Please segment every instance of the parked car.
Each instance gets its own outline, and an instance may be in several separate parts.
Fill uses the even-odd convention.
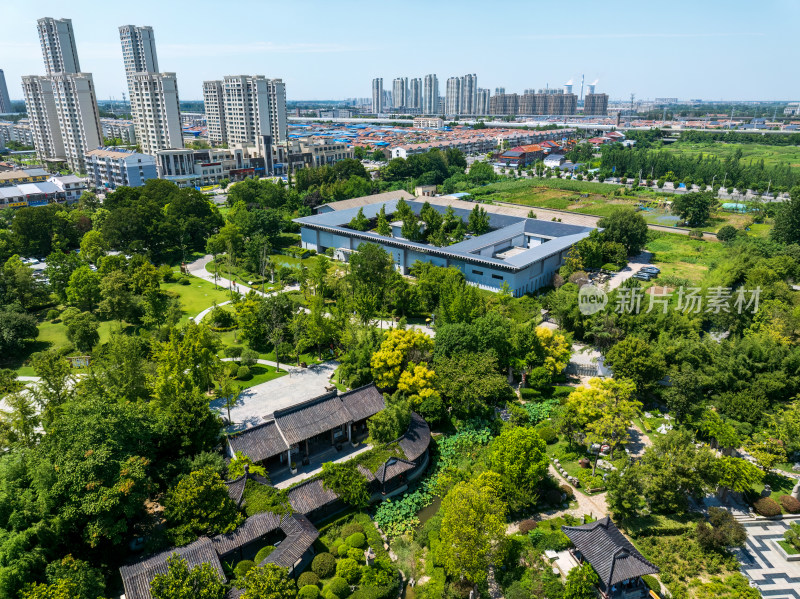
[[[650,281],[654,276],[648,273],[644,272],[638,272],[631,277],[638,280],[646,281]]]
[[[646,272],[658,274],[660,273],[660,269],[658,267],[652,266],[644,266],[640,268],[640,272]]]

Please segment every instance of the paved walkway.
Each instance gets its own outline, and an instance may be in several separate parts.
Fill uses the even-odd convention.
[[[354,449],[351,444],[345,442],[342,451],[338,453],[333,447],[331,450],[312,456],[312,462],[306,466],[298,465],[298,474],[291,476],[291,471],[287,468],[275,473],[270,473],[270,479],[274,487],[280,489],[284,489],[316,475],[320,473],[322,469],[322,464],[327,462],[340,463],[348,461],[360,454],[372,449],[371,445],[358,444]]]
[[[288,367],[288,375],[251,387],[243,391],[230,411],[232,423],[226,430],[232,432],[254,426],[263,422],[277,410],[297,404],[325,393],[325,388],[331,384],[330,379],[339,364],[336,360],[305,368]],[[215,399],[209,404],[222,415],[227,418],[228,412],[223,399]]]
[[[224,289],[229,289],[233,284],[233,290],[242,293],[246,293],[251,290],[260,295],[267,296],[279,293],[299,290],[299,286],[295,285],[287,286],[279,290],[268,292],[263,292],[241,283],[218,276],[216,281],[218,285]],[[188,272],[192,275],[210,282],[214,284],[214,274],[210,272],[206,269],[207,264],[213,260],[213,256],[209,254],[187,265]],[[206,314],[200,313],[204,316]],[[200,315],[194,319],[196,320]]]

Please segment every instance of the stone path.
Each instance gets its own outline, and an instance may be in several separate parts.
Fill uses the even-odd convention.
[[[652,442],[648,436],[636,425],[632,424],[628,430],[629,434],[629,441],[626,446],[631,457],[638,458],[644,454],[646,447],[651,446]]]
[[[608,514],[608,508],[604,493],[592,496],[585,495],[580,489],[574,489],[575,500],[578,506],[565,509],[544,511],[533,517],[536,520],[544,520],[559,517],[568,514],[577,518],[586,515],[590,515],[595,518],[599,518]],[[561,484],[569,485],[557,471],[551,463],[548,468],[551,476]],[[512,534],[519,531],[519,521],[515,521],[507,524],[507,534]]]

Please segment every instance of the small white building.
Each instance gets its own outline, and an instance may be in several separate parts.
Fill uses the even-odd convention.
[[[565,155],[560,154],[551,154],[545,157],[543,162],[545,167],[552,168],[557,168],[562,166],[566,161]]]
[[[63,176],[59,175],[55,175],[48,178],[48,182],[53,183],[64,195],[64,200],[68,203],[76,202],[87,188],[86,179],[81,178],[74,175],[69,175]]]

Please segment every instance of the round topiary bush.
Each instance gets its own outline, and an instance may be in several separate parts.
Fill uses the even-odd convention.
[[[364,529],[359,523],[355,522],[351,522],[342,527],[341,532],[342,537],[346,538],[353,534],[358,533],[364,533]]]
[[[350,586],[345,579],[337,576],[330,581],[323,590],[323,594],[328,593],[340,599],[344,599],[351,594]]]
[[[254,562],[258,565],[265,559],[275,550],[275,546],[269,545],[260,549],[254,558]]]
[[[348,584],[356,584],[361,576],[361,569],[359,564],[354,560],[349,558],[345,558],[338,561],[336,567],[336,572],[337,576],[342,578],[347,581]]]
[[[771,517],[779,515],[782,513],[780,505],[770,497],[762,497],[754,502],[753,506],[755,511],[759,514],[766,517]]]
[[[792,513],[800,513],[800,501],[794,497],[790,495],[784,495],[780,497],[780,504],[787,512]]]
[[[185,277],[178,280],[178,284],[185,286],[187,286],[191,284],[191,282],[187,277],[186,279]]]
[[[348,552],[351,548],[346,542],[341,544],[340,544],[337,549],[337,553],[339,557],[343,557],[341,558],[347,557]]]
[[[239,579],[243,579],[249,570],[250,570],[256,566],[255,562],[252,560],[243,560],[238,562],[234,569],[235,576]]]
[[[298,599],[317,599],[319,596],[319,588],[315,585],[307,585],[301,587],[297,594]]]
[[[355,548],[351,548],[347,553],[347,558],[352,559],[360,564],[364,564],[365,560],[364,551],[360,549]]]
[[[546,444],[552,444],[558,441],[558,437],[556,432],[550,427],[543,427],[538,429],[538,433],[540,437],[544,440]]]
[[[51,321],[55,320],[59,317],[60,313],[57,309],[49,309],[47,313],[46,318]]]
[[[355,548],[364,548],[366,541],[365,534],[356,532],[350,535],[346,538],[346,542],[350,547]]]
[[[300,588],[311,585],[318,586],[320,581],[318,576],[312,572],[306,571],[299,576],[297,580],[297,586]]]
[[[336,560],[334,556],[327,552],[323,552],[314,557],[311,567],[312,572],[318,576],[321,579],[329,578],[335,573],[336,567]]]
[[[247,366],[242,365],[238,367],[237,372],[237,378],[241,380],[242,380],[246,379],[250,377],[250,368]]]
[[[527,519],[521,521],[519,525],[519,531],[524,534],[529,532],[537,528],[538,524],[537,522],[531,519]]]
[[[566,494],[568,500],[573,500],[575,497],[575,495],[572,487],[568,485],[564,484],[563,484],[559,486],[559,488],[564,494]]]

